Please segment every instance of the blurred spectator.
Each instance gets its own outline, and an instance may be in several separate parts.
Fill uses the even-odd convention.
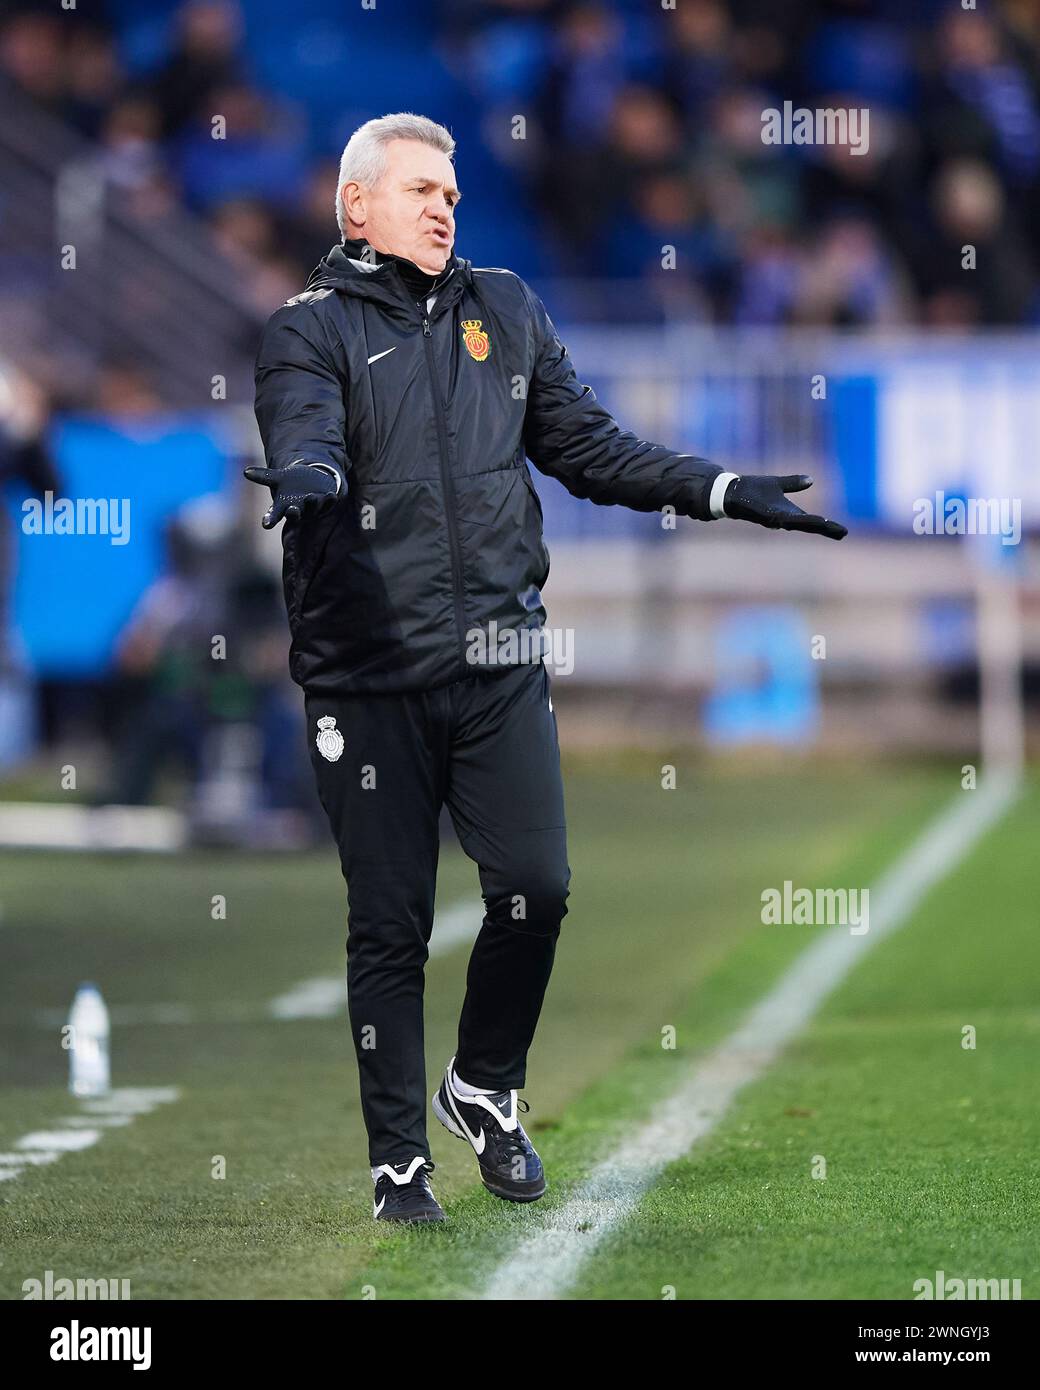
[[[736,323],[743,325],[783,325],[793,321],[805,257],[804,248],[794,244],[786,230],[779,225],[767,223],[749,232],[743,240],[739,279],[733,313]]]
[[[160,128],[159,110],[155,103],[143,94],[122,97],[112,107],[100,127],[101,155],[100,166],[106,181],[115,188],[125,193],[134,194],[164,179],[165,167],[158,139]]]
[[[154,415],[161,407],[161,399],[145,371],[135,361],[117,358],[106,363],[102,368],[98,381],[96,405],[100,412],[117,420],[136,417],[142,418]]]
[[[214,102],[217,91],[239,82],[242,75],[238,54],[242,35],[242,16],[239,6],[230,0],[190,0],[178,14],[178,31],[171,57],[153,78],[150,86],[161,116],[163,137],[175,135],[202,110],[222,109]]]
[[[794,320],[803,323],[836,327],[875,327],[890,326],[905,321],[906,296],[901,273],[889,249],[885,247],[870,222],[848,218],[837,221],[823,230],[807,256],[800,276],[794,308]]]
[[[304,184],[306,166],[304,132],[286,108],[265,98],[261,92],[243,84],[212,88],[208,101],[197,107],[193,118],[174,144],[174,158],[184,195],[191,207],[210,211],[231,197],[263,197],[275,205],[294,202]],[[219,132],[214,129],[215,117],[225,123]]]
[[[167,570],[142,596],[120,640],[116,659],[120,680],[116,695],[124,713],[113,764],[115,779],[110,798],[121,804],[144,804],[151,798],[159,772],[171,762],[179,764],[193,786],[202,772],[202,749],[207,727],[211,635],[222,626],[221,598],[222,575],[214,564],[205,565],[206,551],[199,535],[205,522],[180,519],[170,525],[167,542]]]
[[[954,10],[944,24],[941,36],[941,67],[939,111],[949,125],[947,151],[953,153],[991,154],[1000,170],[1015,185],[1031,184],[1040,168],[1040,112],[1036,87],[1038,76],[1036,54],[1021,50],[1017,55],[988,14]]]
[[[64,50],[65,32],[57,14],[15,14],[5,21],[0,29],[0,68],[25,92],[40,104],[56,112],[60,109],[66,90],[66,75],[64,65]]]
[[[250,837],[263,810],[310,809],[314,800],[296,757],[286,755],[287,747],[303,743],[300,713],[284,669],[284,620],[277,585],[250,561],[249,538],[222,497],[205,497],[180,509],[167,528],[167,570],[143,594],[120,639],[111,699],[119,712],[108,799],[132,806],[152,800],[161,776],[172,767],[184,776],[192,819],[208,832]]]
[[[332,239],[336,236],[333,210],[338,173],[338,159],[329,158],[313,164],[306,170],[306,182],[297,199],[287,206],[281,205],[273,211],[277,247],[307,273],[327,251]]]
[[[59,491],[57,472],[43,437],[48,418],[48,403],[43,392],[32,380],[12,367],[4,366],[0,373],[0,497],[13,505],[14,515],[20,519],[19,503],[27,496]],[[35,713],[32,678],[14,628],[10,608],[14,576],[10,535],[14,522],[0,507],[0,769],[28,755],[34,746]]]
[[[679,283],[667,285],[670,296],[684,291],[691,295],[687,311],[694,317],[710,319],[725,313],[736,263],[733,252],[710,217],[704,197],[679,168],[646,174],[634,184],[626,203],[626,217],[612,221],[612,235],[605,248],[603,263],[606,272],[615,278],[660,277],[664,265],[666,278]]]
[[[942,168],[933,184],[931,198],[934,231],[918,270],[924,293],[926,319],[933,324],[965,326],[1025,322],[1035,318],[1037,286],[1024,243],[1007,211],[1004,192],[993,170],[976,160],[955,160]],[[966,268],[965,257],[971,255],[973,263]]]
[[[696,138],[697,127],[708,108],[731,82],[735,57],[732,26],[724,5],[715,0],[694,0],[694,3],[677,7],[675,14],[675,43],[668,56],[666,72],[666,85],[685,117],[690,134]]]
[[[66,90],[63,105],[63,116],[86,136],[96,138],[111,106],[118,97],[122,83],[122,77],[114,45],[110,36],[98,30],[86,29],[67,50]]]

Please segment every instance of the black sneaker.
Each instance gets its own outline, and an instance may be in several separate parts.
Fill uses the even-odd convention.
[[[445,1220],[445,1215],[432,1193],[428,1176],[435,1166],[423,1156],[418,1156],[409,1161],[381,1165],[372,1169],[375,1186],[373,1205],[373,1215],[376,1220],[412,1223]]]
[[[546,1184],[542,1163],[519,1122],[518,1110],[526,1113],[529,1107],[523,1100],[518,1101],[516,1091],[474,1096],[463,1096],[452,1086],[454,1058],[447,1068],[440,1088],[432,1100],[433,1109],[439,1120],[452,1134],[469,1142],[477,1156],[482,1181],[489,1191],[503,1199],[520,1202],[535,1201],[545,1193]]]

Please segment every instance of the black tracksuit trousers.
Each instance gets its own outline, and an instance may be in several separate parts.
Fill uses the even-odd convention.
[[[526,1061],[549,977],[569,884],[558,740],[547,669],[541,664],[491,668],[443,688],[406,694],[329,696],[305,694],[310,750],[321,800],[336,838],[348,891],[347,987],[371,1163],[380,1164],[428,1154],[423,1020],[424,970],[433,921],[441,806],[447,804],[462,847],[478,866],[486,913],[471,954],[459,1029],[456,1070],[469,1084],[501,1091],[524,1085]]]

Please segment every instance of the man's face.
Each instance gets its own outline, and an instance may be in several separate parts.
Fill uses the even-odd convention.
[[[348,219],[347,234],[364,237],[375,249],[408,259],[431,275],[443,271],[454,244],[454,210],[459,198],[453,165],[445,154],[417,140],[392,140],[386,147],[386,171],[373,188],[348,182],[340,191]]]

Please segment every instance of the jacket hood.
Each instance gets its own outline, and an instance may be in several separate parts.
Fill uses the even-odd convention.
[[[403,308],[412,316],[415,312],[415,303],[405,286],[393,260],[370,264],[352,258],[341,243],[331,249],[311,272],[305,290],[333,288],[354,296],[375,301],[389,308]],[[447,302],[457,296],[471,280],[470,262],[453,256],[448,263],[452,272],[436,293]]]

